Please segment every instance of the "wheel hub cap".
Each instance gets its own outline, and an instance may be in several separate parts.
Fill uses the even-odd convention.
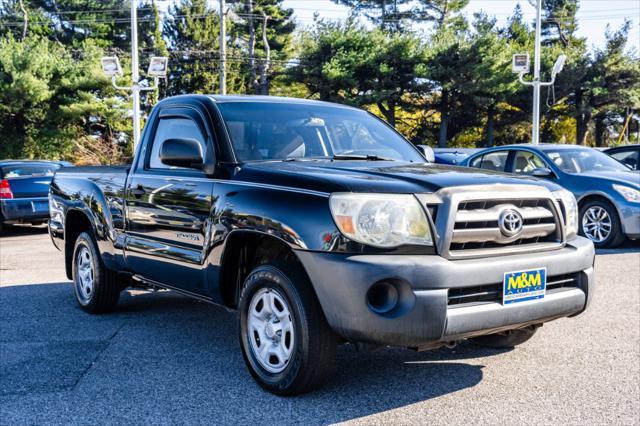
[[[609,236],[612,230],[612,223],[611,218],[608,213],[604,208],[598,206],[594,206],[585,211],[582,219],[583,224],[582,226],[584,235],[588,238],[597,243],[600,243],[606,240]]]
[[[88,248],[82,247],[78,252],[76,260],[76,278],[75,283],[78,293],[79,298],[84,302],[88,301],[92,296],[94,289],[94,268],[91,253]]]
[[[249,306],[249,310],[247,322],[247,332],[251,350],[255,358],[264,369],[271,373],[279,373],[286,368],[293,354],[294,340],[294,328],[289,307],[284,297],[277,291],[273,289],[261,289],[253,296]]]

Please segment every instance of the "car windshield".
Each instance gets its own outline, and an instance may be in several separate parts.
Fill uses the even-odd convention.
[[[615,171],[629,171],[629,168],[611,157],[594,149],[586,148],[577,148],[571,149],[545,150],[547,156],[563,171],[567,173],[573,173]]]
[[[218,104],[229,133],[236,156],[242,162],[260,160],[298,160],[324,158],[363,160],[395,160],[424,163],[426,161],[413,146],[389,126],[364,111],[348,108],[295,103],[230,102]]]
[[[23,164],[17,165],[6,166],[1,168],[3,178],[29,177],[30,176],[53,176],[56,170],[57,170],[61,167],[57,164]]]

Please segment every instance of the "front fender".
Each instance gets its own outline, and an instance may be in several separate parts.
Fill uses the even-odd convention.
[[[212,218],[211,246],[215,247],[223,243],[231,232],[241,230],[262,233],[279,239],[295,249],[318,251],[330,250],[330,244],[334,237],[339,234],[329,210],[328,195],[316,192],[284,190],[272,187],[248,186],[238,183],[216,185]]]

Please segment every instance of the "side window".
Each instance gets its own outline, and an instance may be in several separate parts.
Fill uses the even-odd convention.
[[[481,168],[481,169],[504,172],[508,156],[508,151],[495,151],[476,158],[470,162],[471,167]]]
[[[197,140],[201,145],[203,156],[206,151],[206,145],[205,138],[196,123],[192,119],[175,117],[176,118],[161,118],[158,124],[152,146],[149,163],[149,168],[162,169],[176,168],[166,165],[161,162],[159,157],[161,145],[165,140],[173,138],[181,138]]]
[[[640,153],[635,150],[621,150],[611,154],[611,157],[629,166],[634,170],[638,170],[639,163],[638,158]]]
[[[517,174],[523,174],[530,175],[535,169],[547,167],[543,160],[537,155],[533,153],[525,151],[517,151],[514,159],[513,168],[513,172]]]

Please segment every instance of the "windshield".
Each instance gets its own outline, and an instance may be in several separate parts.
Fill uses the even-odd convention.
[[[423,163],[426,161],[413,146],[387,125],[364,111],[346,108],[316,105],[280,103],[252,102],[232,102],[218,104],[229,133],[236,156],[240,161],[265,160],[297,160],[319,158],[335,158],[341,156],[345,159],[384,159]]]
[[[3,178],[11,178],[33,176],[53,176],[56,170],[57,170],[61,167],[56,164],[24,164],[20,165],[5,166],[1,169]]]
[[[597,172],[612,171],[629,171],[630,169],[621,163],[605,154],[593,149],[585,148],[550,150],[545,151],[548,157],[563,171],[567,173]]]

